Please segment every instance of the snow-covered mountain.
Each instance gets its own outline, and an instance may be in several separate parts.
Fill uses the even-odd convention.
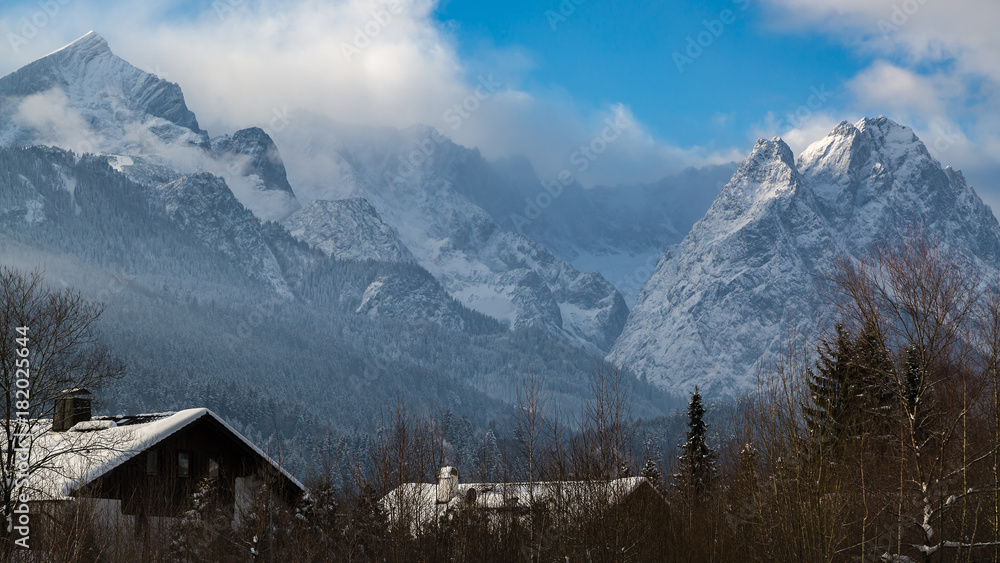
[[[274,251],[268,245],[259,223],[248,210],[239,203],[222,179],[206,172],[182,177],[174,181],[157,186],[156,191],[169,217],[201,243],[227,256],[241,267],[247,275],[265,282],[284,298],[292,298],[292,293]]]
[[[201,172],[222,176],[243,205],[265,220],[282,220],[300,207],[286,177],[283,163],[274,143],[262,129],[251,128],[210,140],[208,134],[199,127],[195,114],[187,107],[180,86],[139,69],[114,54],[105,40],[93,31],[76,41],[0,79],[0,146],[51,145],[81,153],[112,155],[114,165],[136,181],[149,185],[175,180],[180,176]]]
[[[697,220],[703,216],[720,190],[736,171],[736,163],[688,169],[650,184],[584,187],[575,182],[565,186],[541,181],[528,161],[520,156],[491,163],[502,181],[498,186],[479,182],[468,185],[476,190],[464,194],[488,211],[501,226],[525,235],[543,244],[555,254],[582,271],[598,271],[621,292],[630,306],[634,304],[643,285],[650,277],[657,262],[667,247],[679,243]]]
[[[415,262],[414,257],[402,242],[393,228],[383,222],[377,211],[364,198],[350,198],[336,201],[316,200],[284,220],[284,225],[293,236],[319,249],[329,256],[344,260],[374,260],[384,262]]]
[[[505,321],[512,328],[540,325],[596,353],[609,350],[624,323],[628,310],[618,291],[598,274],[579,272],[535,241],[500,228],[491,217],[452,186],[456,171],[468,162],[486,164],[476,151],[459,147],[425,126],[402,131],[361,128],[336,128],[320,120],[297,119],[282,133],[281,148],[294,156],[287,169],[275,143],[261,128],[250,128],[210,139],[186,105],[179,86],[139,70],[112,53],[105,40],[93,32],[0,80],[0,117],[0,146],[48,145],[106,155],[110,164],[133,181],[156,190],[164,197],[172,217],[201,240],[267,280],[281,296],[292,295],[279,266],[295,269],[294,262],[265,246],[252,219],[283,221],[301,207],[296,191],[305,203],[364,198],[372,209],[349,203],[316,206],[286,223],[299,239],[320,246],[327,254],[338,258],[415,261],[432,273],[447,291],[466,306]],[[384,300],[388,291],[408,284],[386,284],[378,295]],[[237,201],[254,215],[237,213],[229,204]],[[233,192],[235,200],[222,204],[224,190]]]
[[[196,117],[187,107],[179,86],[138,69],[112,53],[106,41],[96,33],[91,32],[76,41],[0,79],[0,143],[6,146],[57,145],[79,152],[98,152],[128,154],[156,151],[165,143],[206,144],[209,136],[199,127]]]
[[[609,358],[633,369],[638,374],[675,393],[687,393],[697,384],[710,395],[735,395],[753,386],[757,361],[776,360],[791,333],[803,338],[815,333],[821,313],[817,280],[839,255],[859,255],[877,242],[896,239],[914,224],[993,271],[1000,271],[1000,224],[959,172],[941,166],[911,130],[884,117],[839,124],[828,136],[807,148],[796,162],[789,147],[780,139],[760,140],[704,216],[677,247],[666,251],[643,290]]]
[[[301,208],[288,181],[285,167],[279,151],[271,138],[260,127],[252,127],[238,131],[234,134],[211,139],[211,154],[219,163],[226,163],[228,173],[224,175],[230,188],[244,204],[262,219],[280,221]]]
[[[629,311],[620,293],[598,273],[582,273],[551,253],[545,246],[523,235],[501,228],[488,213],[463,194],[472,182],[496,182],[490,167],[477,151],[456,145],[432,128],[416,126],[403,131],[343,126],[317,116],[296,119],[277,136],[286,157],[291,180],[302,202],[362,198],[371,204],[382,221],[394,229],[419,264],[432,273],[451,295],[469,308],[501,320],[513,328],[537,325],[564,336],[592,351],[609,351]],[[303,241],[324,237],[316,229],[327,229],[319,222],[306,229],[294,215],[287,224]],[[468,174],[474,166],[480,174]]]
[[[461,306],[457,301],[441,299],[442,287],[429,275],[422,275],[407,271],[406,275],[397,273],[380,276],[374,280],[365,288],[360,303],[355,312],[360,314],[407,321],[433,322],[450,330],[460,331],[468,328],[462,315]]]

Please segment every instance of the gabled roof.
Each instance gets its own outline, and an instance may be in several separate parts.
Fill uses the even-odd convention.
[[[409,520],[417,530],[433,523],[435,519],[464,503],[482,509],[495,511],[510,510],[524,510],[537,505],[560,505],[571,512],[578,512],[610,508],[621,503],[640,488],[646,486],[655,490],[645,477],[627,477],[606,481],[563,481],[503,483],[466,483],[458,485],[455,497],[447,504],[437,504],[438,485],[430,483],[405,483],[390,492],[379,502],[392,523]]]
[[[299,489],[304,490],[303,485],[276,462],[212,411],[206,408],[197,408],[173,412],[135,415],[95,417],[89,421],[79,423],[66,432],[51,431],[51,420],[38,420],[36,436],[32,442],[32,459],[50,459],[31,476],[29,495],[36,500],[58,500],[70,498],[81,488],[120,466],[137,455],[206,416],[220,424],[246,446],[270,464]]]

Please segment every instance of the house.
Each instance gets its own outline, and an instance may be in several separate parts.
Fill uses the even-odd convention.
[[[31,447],[31,457],[39,464],[28,482],[28,493],[33,503],[42,505],[78,499],[97,499],[120,514],[130,516],[138,529],[151,517],[176,517],[185,509],[192,493],[203,478],[212,477],[215,489],[236,517],[241,500],[254,493],[257,483],[267,482],[274,494],[291,503],[305,491],[303,485],[275,461],[208,408],[196,408],[173,412],[117,416],[91,416],[89,391],[81,389],[66,390],[56,401],[53,420],[38,420]]]
[[[533,512],[544,510],[558,519],[592,520],[622,514],[642,515],[656,509],[666,509],[667,501],[645,477],[628,477],[609,480],[496,483],[460,483],[458,469],[446,465],[437,472],[437,483],[406,483],[389,492],[380,502],[391,525],[409,525],[413,534],[418,535],[431,531],[444,520],[453,518],[460,510],[473,510],[482,515],[487,523],[494,526],[528,519]]]

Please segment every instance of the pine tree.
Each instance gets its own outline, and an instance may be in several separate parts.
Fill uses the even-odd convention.
[[[860,410],[852,414],[849,431],[851,436],[856,436],[863,432],[878,438],[888,435],[895,404],[895,368],[882,335],[878,328],[870,324],[865,326],[855,341],[852,362],[857,380],[855,387]]]
[[[837,336],[833,342],[824,342],[819,349],[819,358],[809,376],[810,403],[802,407],[812,444],[827,448],[836,448],[848,440],[866,433],[884,434],[878,429],[888,421],[893,402],[890,381],[893,374],[893,363],[887,353],[877,327],[867,324],[856,338],[841,325],[836,326]]]
[[[640,472],[640,476],[644,478],[659,492],[663,493],[663,479],[657,464],[652,458],[648,458]]]
[[[216,480],[206,477],[198,482],[195,490],[191,495],[189,508],[184,513],[173,530],[172,545],[178,560],[204,560],[224,551],[233,541],[231,516],[219,500]]]
[[[675,477],[680,488],[686,493],[699,498],[711,489],[714,479],[716,470],[715,466],[716,454],[707,444],[707,427],[704,421],[705,410],[697,386],[691,396],[687,413],[688,417],[688,429],[685,443],[681,446],[682,452],[679,458],[680,471]]]
[[[802,407],[807,427],[813,442],[823,446],[829,446],[836,442],[841,435],[851,399],[856,392],[854,366],[851,359],[854,354],[854,340],[841,323],[836,325],[837,336],[834,342],[824,342],[819,349],[819,357],[815,365],[815,370],[810,370],[809,384],[811,404]]]

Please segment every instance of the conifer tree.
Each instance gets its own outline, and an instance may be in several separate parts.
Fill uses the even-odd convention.
[[[857,379],[856,388],[859,410],[852,415],[851,422],[850,435],[856,436],[862,432],[878,437],[885,436],[888,432],[897,402],[895,398],[895,368],[882,334],[874,325],[869,324],[864,327],[854,342],[854,355],[851,359]]]
[[[842,324],[837,324],[836,329],[836,339],[832,342],[823,342],[819,349],[819,357],[815,365],[815,370],[810,370],[809,384],[811,404],[803,407],[807,428],[814,443],[827,446],[836,442],[841,434],[851,398],[855,393],[856,374],[852,373],[854,366],[851,361],[854,351],[854,340]]]
[[[173,530],[172,547],[178,560],[193,561],[208,559],[214,554],[226,551],[234,542],[231,515],[220,501],[217,481],[207,477],[198,481],[195,491],[191,494],[189,508],[184,512],[177,525]]]
[[[682,491],[696,497],[702,496],[711,489],[715,475],[716,454],[707,444],[707,427],[704,421],[705,410],[697,386],[691,396],[687,413],[688,417],[688,429],[685,443],[681,446],[682,452],[679,458],[680,471],[676,476],[677,482]]]
[[[663,493],[663,481],[662,476],[656,462],[652,458],[648,458],[640,472],[640,476],[644,478],[659,492]]]
[[[893,372],[893,363],[885,349],[881,335],[875,326],[866,325],[856,338],[839,323],[836,328],[837,335],[834,341],[821,343],[819,357],[809,375],[810,403],[802,407],[811,441],[823,447],[836,447],[846,439],[855,438],[866,432],[879,432],[875,424],[887,422],[893,402],[890,382]]]

